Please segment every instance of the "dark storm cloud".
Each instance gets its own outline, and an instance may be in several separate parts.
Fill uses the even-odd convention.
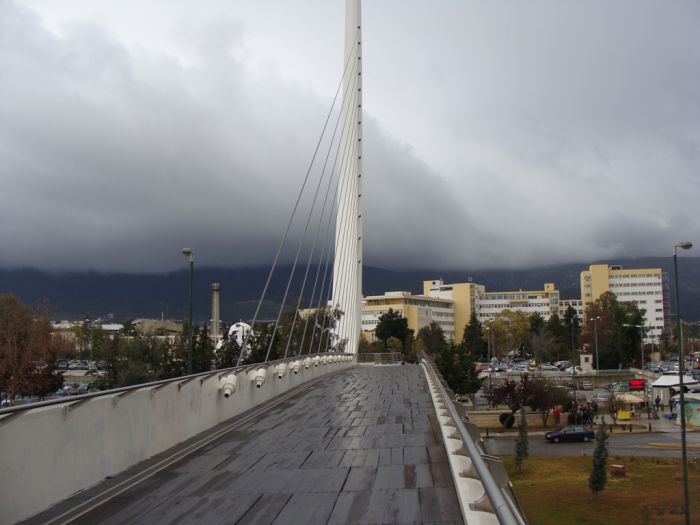
[[[5,80],[0,89],[0,148],[3,160],[0,168],[5,187],[0,208],[1,264],[62,268],[149,270],[177,267],[180,247],[193,245],[202,264],[241,265],[270,263],[290,211],[326,110],[324,102],[294,83],[285,83],[273,74],[253,75],[229,52],[241,42],[237,23],[204,25],[192,37],[199,56],[192,66],[162,57],[134,57],[119,41],[92,25],[77,25],[62,39],[43,28],[34,13],[3,1],[0,16],[0,64]],[[451,201],[442,181],[405,148],[401,149],[370,123],[366,132],[370,144],[368,161],[383,178],[368,182],[369,206],[367,227],[370,259],[387,247],[410,256],[414,265],[422,246],[438,249],[447,236],[434,233],[434,223],[455,224],[443,229],[447,233],[466,223],[466,215],[454,201],[443,213],[443,203]],[[408,204],[419,213],[403,213]],[[395,258],[376,258],[390,265]]]
[[[700,232],[698,171],[700,167],[700,54],[695,27],[700,11],[697,3],[608,2],[507,4],[483,2],[433,4],[390,1],[364,4],[364,132],[365,262],[398,267],[519,267],[560,262],[664,254],[674,241]],[[326,113],[335,80],[325,67],[303,59],[335,49],[335,43],[317,52],[316,36],[325,42],[341,32],[342,4],[335,13],[328,3],[274,3],[274,11],[295,23],[264,25],[267,6],[243,2],[237,15],[227,2],[206,2],[216,16],[190,16],[188,2],[140,5],[73,0],[60,4],[26,0],[30,8],[0,0],[0,265],[135,271],[169,269],[182,265],[180,248],[192,245],[200,263],[233,266],[270,263],[287,221]],[[172,37],[152,14],[183,14]],[[337,32],[323,23],[337,15]],[[146,14],[152,19],[154,45],[150,40]],[[51,20],[39,18],[38,12],[54,14]]]

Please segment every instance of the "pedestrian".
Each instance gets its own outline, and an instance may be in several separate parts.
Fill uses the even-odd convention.
[[[554,421],[555,425],[560,425],[560,418],[561,412],[559,406],[555,406],[554,411],[553,409]]]
[[[661,399],[659,395],[657,395],[655,399],[655,403],[657,411],[660,407],[661,401]]]

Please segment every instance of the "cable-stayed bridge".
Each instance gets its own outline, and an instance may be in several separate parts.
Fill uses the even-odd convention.
[[[475,427],[464,420],[464,415],[427,357],[417,366],[397,363],[360,364],[357,352],[361,330],[363,240],[362,171],[362,45],[359,0],[346,0],[344,71],[278,248],[236,367],[0,411],[0,523],[427,523],[514,524],[525,523],[500,460],[488,454]],[[260,311],[277,265],[287,251],[294,257],[282,303],[263,343],[259,339]],[[258,362],[244,364],[243,357],[254,342],[260,351]],[[285,309],[293,311],[291,326],[281,324]],[[291,300],[295,282],[300,289],[297,300]]]

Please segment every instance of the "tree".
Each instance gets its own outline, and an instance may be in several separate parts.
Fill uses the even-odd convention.
[[[4,391],[11,399],[18,394],[27,395],[43,395],[51,391],[55,385],[60,383],[60,378],[54,378],[56,351],[59,340],[52,338],[51,327],[48,317],[41,315],[30,307],[25,305],[12,293],[2,293],[0,297],[0,391]]]
[[[132,320],[128,318],[122,321],[122,327],[121,331],[123,335],[128,337],[136,334],[136,328]]]
[[[446,341],[443,330],[436,322],[432,321],[429,325],[423,327],[418,331],[417,338],[421,340],[424,343],[426,352],[431,355],[435,354],[443,348],[446,343]]]
[[[601,427],[596,434],[596,446],[594,452],[592,461],[593,465],[592,471],[588,480],[588,485],[592,492],[594,497],[605,488],[607,481],[606,465],[608,456],[607,444],[608,444],[607,426],[604,421]]]
[[[492,406],[503,405],[508,406],[513,415],[524,406],[528,406],[533,410],[540,411],[543,419],[543,426],[545,426],[549,411],[556,405],[565,405],[570,399],[568,393],[561,388],[545,380],[531,381],[526,373],[521,377],[520,381],[508,380],[501,384],[494,384],[486,389],[486,398]]]
[[[426,352],[426,346],[422,339],[417,338],[413,340],[411,347],[412,351],[411,352],[412,356],[417,360],[421,354],[421,353]]]
[[[371,347],[369,342],[363,337],[361,337],[358,346],[358,353],[370,353],[371,351]]]
[[[524,409],[522,409],[520,423],[518,427],[518,437],[515,443],[515,465],[518,472],[522,472],[522,464],[524,459],[528,457],[528,435],[526,415]]]
[[[216,369],[222,369],[236,366],[240,353],[240,348],[235,339],[229,337],[227,332],[225,331],[220,345],[214,350],[214,360]]]
[[[386,348],[387,340],[391,337],[395,337],[402,342],[407,341],[411,335],[411,332],[408,327],[408,321],[401,314],[401,313],[390,308],[388,312],[380,316],[375,331],[375,335],[384,345]]]
[[[403,343],[396,337],[391,337],[386,341],[386,345],[389,352],[399,353],[403,353]]]
[[[476,371],[476,363],[470,354],[461,346],[456,346],[452,343],[448,343],[436,354],[435,359],[438,369],[450,387],[457,395],[470,397],[473,403],[474,395],[482,387],[482,380]]]
[[[557,314],[553,314],[545,324],[543,335],[551,344],[551,361],[561,360],[565,356],[569,354],[570,344],[570,337],[567,336],[567,329],[562,323],[560,318]]]
[[[556,406],[563,406],[571,401],[571,397],[566,390],[556,385],[545,379],[541,379],[536,381],[531,382],[528,397],[525,402],[529,406],[531,410],[540,412],[542,419],[542,425],[547,427],[547,422],[550,412]]]
[[[484,360],[487,358],[488,346],[487,342],[484,339],[484,335],[482,325],[479,321],[475,312],[472,311],[469,322],[465,327],[463,338],[461,344],[468,353],[476,359]]]
[[[521,352],[526,346],[529,338],[530,330],[529,320],[526,314],[522,311],[505,309],[490,323],[493,344],[492,351],[492,355],[498,357],[506,356],[513,352]]]
[[[564,313],[563,324],[568,331],[569,343],[569,347],[572,351],[578,347],[580,328],[580,320],[575,309],[569,305]]]
[[[581,338],[582,342],[592,349],[595,345],[595,333],[597,329],[598,350],[599,360],[601,369],[616,369],[620,366],[626,367],[639,362],[640,358],[640,332],[636,327],[624,325],[644,325],[644,312],[638,308],[636,304],[629,302],[620,302],[612,292],[605,292],[586,309],[586,328]],[[600,317],[595,331],[590,319]]]

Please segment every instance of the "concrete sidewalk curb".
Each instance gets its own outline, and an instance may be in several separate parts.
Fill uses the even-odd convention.
[[[634,430],[631,432],[627,430],[621,430],[608,434],[613,436],[623,434],[625,435],[630,434],[640,435],[641,434],[668,434],[675,433],[680,434],[680,430],[676,432],[664,430],[655,430],[649,431],[646,429],[642,430]],[[502,433],[491,433],[487,435],[484,429],[480,429],[482,432],[482,438],[487,439],[508,439],[515,438],[519,435],[515,433],[504,434]],[[547,432],[556,431],[553,429],[550,431],[544,431],[528,432],[528,436],[544,436]]]
[[[680,450],[681,448],[681,444],[669,443],[647,443],[646,445],[650,447],[663,449]],[[688,444],[687,447],[688,450],[696,450],[700,451],[700,445]]]

